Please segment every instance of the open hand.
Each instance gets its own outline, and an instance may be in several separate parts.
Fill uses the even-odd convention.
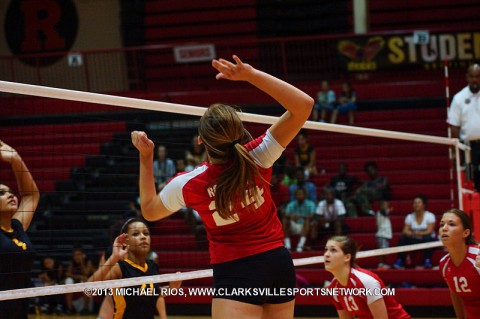
[[[116,237],[113,246],[112,254],[118,258],[119,260],[123,260],[127,255],[128,251],[127,238],[127,234],[123,233]]]
[[[246,81],[249,77],[255,70],[251,65],[242,62],[238,56],[233,55],[233,60],[237,63],[235,64],[224,59],[216,59],[212,60],[212,66],[219,72],[216,76],[216,80],[222,79],[226,79],[234,81]]]

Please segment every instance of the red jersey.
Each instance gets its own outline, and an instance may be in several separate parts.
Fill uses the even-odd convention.
[[[234,218],[222,219],[215,209],[215,182],[227,166],[205,163],[193,171],[177,176],[170,181],[161,192],[160,196],[166,208],[171,211],[177,211],[184,206],[188,206],[198,212],[204,223],[209,241],[210,255],[210,262],[214,264],[234,260],[266,251],[283,246],[283,234],[282,225],[277,216],[277,210],[271,197],[269,184],[257,179],[257,198],[250,197],[245,207],[240,203],[234,207]],[[270,181],[272,173],[272,165],[280,156],[284,149],[267,130],[265,134],[246,144],[246,148],[257,164],[260,173],[266,181]]]
[[[454,265],[449,254],[446,255],[441,259],[439,268],[445,280],[449,287],[451,292],[459,296],[463,301],[465,311],[468,318],[477,318],[480,313],[480,268],[475,267],[475,259],[479,252],[478,245],[469,245],[467,251],[465,258],[458,267]]]
[[[337,290],[338,294],[332,296],[333,303],[337,310],[344,310],[351,314],[355,315],[360,319],[368,319],[373,318],[368,305],[382,298],[383,298],[386,306],[389,319],[410,319],[411,317],[395,299],[393,296],[387,294],[383,296],[381,292],[386,288],[381,279],[376,274],[364,269],[355,267],[351,269],[347,286],[342,286],[335,278],[328,288],[330,289],[341,288]]]

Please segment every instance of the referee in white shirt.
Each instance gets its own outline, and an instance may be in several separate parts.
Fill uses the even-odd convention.
[[[465,142],[468,142],[471,147],[471,153],[473,177],[475,188],[480,191],[480,171],[479,167],[480,163],[480,80],[480,64],[473,64],[468,67],[466,77],[468,85],[454,96],[451,107],[449,111],[447,122],[451,127],[452,138],[459,138]]]

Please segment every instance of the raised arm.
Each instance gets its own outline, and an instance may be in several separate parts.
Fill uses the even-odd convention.
[[[140,172],[139,181],[140,203],[143,217],[149,221],[153,221],[164,218],[174,213],[168,210],[164,205],[159,195],[157,196],[153,172],[153,159],[154,143],[150,140],[145,132],[133,131],[131,135],[132,142],[139,152],[140,156]]]
[[[245,81],[250,83],[276,100],[287,110],[274,125],[272,125],[269,130],[273,137],[285,148],[295,137],[311,114],[312,108],[314,101],[310,96],[293,86],[281,80],[261,71],[257,70],[248,64],[243,63],[235,54],[233,58],[236,64],[223,59],[213,60],[212,65],[219,72],[216,76],[217,79],[226,79],[236,81]]]
[[[111,256],[107,260],[104,264],[100,265],[98,269],[88,280],[89,282],[96,281],[108,280],[113,279],[120,279],[122,276],[120,268],[117,264],[119,260],[123,260],[128,252],[128,247],[126,247],[127,235],[125,234],[121,234],[115,239]]]
[[[22,224],[25,231],[28,229],[38,204],[40,196],[37,186],[33,178],[26,165],[19,154],[13,148],[2,141],[0,141],[0,159],[10,164],[16,179],[18,190],[21,197],[21,201],[19,204],[17,212],[11,217],[20,221]]]

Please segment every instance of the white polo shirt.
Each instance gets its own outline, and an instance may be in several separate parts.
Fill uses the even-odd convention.
[[[465,141],[480,140],[480,92],[473,94],[467,86],[454,96],[449,112],[447,121],[450,125],[460,127],[460,138]]]

